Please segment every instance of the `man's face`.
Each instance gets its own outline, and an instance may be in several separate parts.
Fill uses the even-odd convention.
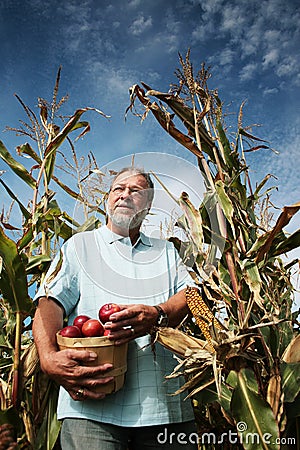
[[[146,180],[142,174],[133,175],[128,172],[123,172],[114,182],[108,197],[108,223],[111,223],[119,228],[126,230],[139,227],[147,214],[150,207],[149,194],[149,188]]]

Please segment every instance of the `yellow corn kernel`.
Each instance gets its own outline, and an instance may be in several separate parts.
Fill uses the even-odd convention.
[[[217,328],[221,330],[223,328],[218,321],[214,316],[212,312],[202,298],[197,289],[192,287],[188,286],[185,293],[186,297],[187,304],[197,323],[207,341],[211,344],[212,338],[210,332],[210,328],[211,322]]]

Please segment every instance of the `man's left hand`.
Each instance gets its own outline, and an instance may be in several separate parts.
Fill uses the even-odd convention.
[[[158,313],[155,307],[142,304],[134,304],[132,305],[118,305],[121,307],[121,311],[114,313],[110,316],[110,321],[106,323],[104,327],[110,331],[109,338],[115,341],[116,345],[120,345],[131,340],[149,333],[151,329],[156,323]]]

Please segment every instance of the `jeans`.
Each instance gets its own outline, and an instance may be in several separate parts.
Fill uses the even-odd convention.
[[[169,450],[197,450],[197,437],[195,421],[154,426],[140,427],[124,427],[82,419],[64,419],[61,431],[61,442],[62,450],[150,450],[156,449]]]

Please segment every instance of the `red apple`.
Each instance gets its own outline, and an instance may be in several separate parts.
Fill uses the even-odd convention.
[[[109,336],[111,334],[111,330],[107,329],[105,329],[103,335],[104,336]]]
[[[114,303],[107,303],[102,306],[99,311],[99,318],[102,323],[104,323],[108,321],[111,314],[121,311],[121,309],[119,305]]]
[[[83,336],[86,337],[98,337],[103,336],[104,330],[104,328],[100,321],[96,319],[89,319],[82,325],[82,329],[81,331]]]
[[[92,318],[86,315],[79,315],[76,317],[75,318],[73,322],[73,325],[78,327],[81,331],[83,324],[88,320]]]
[[[59,333],[61,335],[64,337],[76,338],[82,336],[81,331],[78,327],[73,325],[69,325],[60,330]]]

